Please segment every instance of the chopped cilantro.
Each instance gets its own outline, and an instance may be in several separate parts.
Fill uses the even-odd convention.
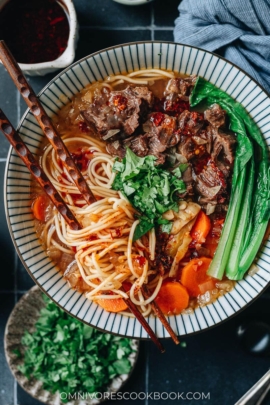
[[[176,191],[184,192],[186,188],[182,178],[182,172],[187,168],[180,164],[173,174],[159,166],[155,166],[155,157],[150,155],[143,158],[138,157],[128,148],[127,148],[125,157],[122,162],[116,161],[112,169],[117,173],[114,181],[112,185],[112,189],[121,191],[128,199],[133,206],[141,213],[140,222],[135,231],[134,240],[136,240],[142,236],[156,225],[162,225],[163,232],[169,232],[171,228],[171,223],[167,220],[162,220],[162,214],[171,209],[177,212],[178,208]]]
[[[53,393],[57,391],[73,394],[83,392],[104,392],[112,379],[117,375],[129,373],[131,366],[128,357],[132,351],[130,344],[130,339],[118,337],[100,332],[70,316],[45,296],[46,307],[42,309],[37,323],[35,332],[31,334],[26,330],[21,342],[26,348],[24,355],[24,364],[17,367],[28,379],[32,376],[43,383],[43,388]],[[22,356],[20,352],[13,350],[18,356]]]

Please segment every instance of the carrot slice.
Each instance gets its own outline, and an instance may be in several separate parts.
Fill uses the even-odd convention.
[[[158,294],[155,300],[157,304],[165,315],[169,315],[172,314],[177,315],[181,313],[188,306],[189,300],[189,296],[186,288],[181,285],[178,281],[166,281],[162,285]]]
[[[194,243],[198,243],[200,244],[204,243],[209,232],[211,228],[211,222],[208,216],[202,211],[200,211],[198,215],[195,223],[192,229],[190,234],[194,242]]]
[[[200,292],[200,294],[204,294],[208,291],[210,291],[214,289],[215,287],[215,282],[213,278],[212,278],[208,280],[207,280],[202,283],[198,285]]]
[[[123,311],[125,311],[128,307],[125,302],[122,298],[111,299],[107,299],[101,298],[99,300],[98,298],[95,302],[99,305],[105,310],[109,312],[113,312],[115,313]]]
[[[39,220],[43,222],[45,222],[46,212],[46,208],[48,204],[48,199],[46,195],[39,195],[34,201],[32,205],[32,209],[34,217]]]
[[[216,280],[206,274],[207,271],[212,259],[206,257],[202,257],[193,259],[182,269],[180,281],[186,288],[191,297],[195,297],[202,294],[200,287],[204,283],[208,281],[213,280],[213,286],[215,281]],[[201,287],[204,292],[205,292],[205,288]]]

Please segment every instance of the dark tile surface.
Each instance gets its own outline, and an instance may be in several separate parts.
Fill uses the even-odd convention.
[[[149,391],[155,390],[159,387],[166,387],[166,391],[183,393],[194,392],[206,395],[210,392],[210,400],[201,398],[198,404],[223,404],[234,404],[254,384],[269,370],[269,357],[257,357],[245,352],[236,334],[237,327],[244,324],[250,320],[261,320],[269,323],[269,307],[263,299],[259,299],[239,315],[217,327],[205,332],[181,339],[187,343],[185,348],[173,345],[171,341],[165,342],[166,350],[164,361],[164,373],[155,373],[159,366],[159,360],[154,347],[150,345],[149,366]],[[162,405],[164,401],[150,401],[149,404]]]
[[[171,28],[174,24],[174,20],[178,17],[179,13],[178,11],[178,7],[180,3],[180,0],[169,0],[165,2],[164,0],[155,0],[154,7],[154,22],[155,26],[171,26]]]
[[[111,0],[91,1],[91,6],[89,6],[89,0],[75,0],[74,3],[76,8],[78,19],[80,26],[95,26],[118,27],[143,26],[150,25],[151,19],[151,6],[150,4],[134,7],[127,7]]]
[[[26,291],[28,290],[35,284],[33,280],[24,267],[19,258],[18,260],[17,269],[17,273],[16,278],[17,276],[17,284],[18,286],[20,291]]]
[[[0,309],[1,307],[0,316],[0,405],[14,405],[14,379],[10,371],[5,358],[4,349],[3,343],[5,326],[9,315],[14,305],[14,294],[6,293],[0,293]]]
[[[173,31],[171,30],[155,30],[154,35],[154,39],[157,40],[165,41],[169,41],[173,42]]]
[[[259,319],[270,323],[270,287],[267,292],[238,316],[223,324],[204,333],[181,339],[187,343],[186,348],[176,346],[169,340],[163,341],[167,352],[161,356],[151,342],[141,342],[138,363],[130,379],[123,388],[122,392],[147,393],[152,395],[147,400],[136,400],[108,401],[107,405],[120,404],[166,405],[170,403],[187,403],[193,405],[233,405],[269,368],[269,358],[253,357],[244,351],[236,337],[236,329],[238,325],[251,319]],[[177,7],[181,0],[157,0],[145,6],[129,7],[115,3],[111,0],[74,0],[80,25],[80,37],[76,54],[76,60],[100,49],[126,42],[154,39],[158,40],[173,41],[173,30],[174,20],[178,15]],[[4,358],[3,341],[4,328],[9,314],[14,306],[15,300],[21,296],[21,292],[30,288],[34,283],[15,254],[6,223],[3,202],[3,184],[5,161],[9,146],[1,135],[0,142],[0,260],[2,276],[0,282],[0,405],[41,405],[39,401],[35,400],[16,385]],[[15,126],[26,109],[24,101],[17,96],[17,92],[4,68],[0,64],[0,104]],[[183,393],[192,392],[210,394],[210,399],[196,399],[188,401],[171,401],[165,397],[170,393]],[[29,78],[31,86],[38,93],[58,72],[49,75]],[[164,393],[163,399],[152,399],[155,392],[159,394]],[[263,405],[270,404],[270,398]]]
[[[0,91],[0,107],[4,112],[11,122],[15,125],[17,125],[17,121],[18,117],[16,101],[17,99],[17,91],[12,81],[9,76],[4,67],[0,63],[0,84],[1,82]],[[5,139],[4,135],[0,134],[0,158],[5,158],[8,152],[9,146],[9,142]]]
[[[5,162],[0,162],[0,217],[0,257],[1,271],[0,290],[4,290],[13,291],[14,285],[14,275],[15,255],[13,246],[7,225],[4,207],[4,198],[3,194],[4,188],[4,178]]]
[[[151,40],[151,32],[148,30],[134,30],[130,31],[116,30],[104,30],[84,29],[80,29],[80,39],[76,53],[76,59],[79,59],[92,53],[97,51],[111,46],[129,42],[147,40]]]

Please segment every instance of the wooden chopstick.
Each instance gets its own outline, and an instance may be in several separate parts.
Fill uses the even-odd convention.
[[[1,109],[0,110],[0,129],[6,137],[26,166],[48,196],[59,212],[71,228],[75,230],[81,229],[81,226],[73,214],[64,201],[40,166],[31,152],[21,138]],[[128,307],[144,328],[154,342],[163,353],[165,351],[162,345],[140,312],[130,299],[124,299]]]
[[[154,342],[161,352],[162,353],[166,352],[162,344],[155,334],[151,327],[150,326],[146,321],[144,317],[133,302],[128,298],[128,299],[123,298],[125,302],[129,309],[134,315],[148,334],[152,340]]]
[[[71,229],[76,230],[81,229],[81,226],[72,212],[68,207],[56,189],[42,169],[37,161],[10,122],[2,110],[0,108],[0,128],[1,130],[31,173],[51,200],[54,205],[65,220],[71,228]]]
[[[90,204],[96,200],[92,192],[83,176],[73,160],[67,148],[61,138],[58,134],[40,101],[27,81],[20,68],[4,41],[0,41],[0,58],[7,71],[36,119],[42,130],[55,150],[58,156],[63,164],[87,203]]]
[[[155,300],[150,303],[152,309],[155,314],[159,319],[165,328],[168,332],[175,344],[179,344],[180,342],[177,337],[175,333],[172,329],[166,318],[156,302],[155,303]],[[150,294],[148,289],[147,286],[142,286],[142,292],[145,298],[149,298]]]
[[[71,228],[75,230],[81,229],[81,226],[75,217],[53,185],[35,158],[12,125],[1,109],[0,110],[0,129],[6,137],[9,142],[14,148],[21,159],[27,167],[33,176],[38,182],[42,188],[47,194],[56,208]],[[145,319],[132,301],[128,298],[124,299],[128,307],[141,324],[156,345],[157,345],[161,352],[165,351],[162,345]]]
[[[0,41],[0,58],[7,71],[39,124],[42,130],[54,149],[87,203],[90,204],[96,200],[92,192],[72,158],[69,152],[61,138],[56,131],[51,121],[39,100],[23,74],[19,66],[4,41]],[[19,135],[15,130],[4,114],[0,109],[0,126],[3,133],[14,148],[29,170],[47,194],[57,209],[72,229],[81,229],[81,226],[41,168]],[[141,324],[150,337],[162,353],[165,351],[163,346],[141,313],[133,302],[128,297],[125,301],[130,310]]]

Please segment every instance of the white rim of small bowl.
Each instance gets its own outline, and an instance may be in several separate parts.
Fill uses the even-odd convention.
[[[75,89],[74,94],[80,91],[73,85],[81,83],[83,89],[86,76],[93,83],[95,78],[126,71],[146,68],[157,67],[168,69],[168,57],[173,71],[189,74],[197,74],[205,78],[230,94],[239,101],[239,95],[244,93],[242,103],[256,123],[263,121],[258,127],[265,127],[262,132],[266,141],[270,147],[270,119],[265,123],[270,113],[270,103],[269,96],[257,82],[241,69],[232,63],[217,55],[199,48],[171,42],[159,41],[145,41],[124,44],[110,47],[87,56],[71,65],[56,76],[39,94],[42,104],[50,98],[57,89],[62,91],[65,82],[64,77],[69,80],[65,90],[69,87]],[[28,215],[28,220],[32,225],[28,228],[34,231],[34,222],[29,205],[23,205],[22,191],[19,194],[20,198],[8,202],[8,195],[15,194],[7,188],[19,187],[19,178],[12,178],[11,166],[15,160],[20,161],[16,154],[10,149],[6,165],[4,191],[6,215],[9,229],[18,254],[26,269],[35,282],[50,298],[71,315],[100,330],[131,338],[150,339],[136,319],[104,311],[97,305],[89,301],[81,294],[69,288],[44,251],[36,237],[32,240],[28,240],[31,234],[24,228],[16,229],[17,222],[12,222],[14,217],[24,217]],[[168,317],[169,322],[178,335],[191,335],[213,327],[237,314],[257,298],[268,286],[270,282],[270,239],[260,248],[260,256],[257,263],[259,271],[252,276],[248,276],[236,284],[235,288],[212,303],[198,308],[191,314],[183,314]],[[39,136],[41,132],[34,120],[30,120],[29,108],[22,118],[18,127],[21,136],[29,141],[33,140],[20,131],[28,128],[22,125],[27,122],[28,127],[35,127]],[[169,338],[168,334],[155,316],[149,316],[146,320],[160,338]],[[16,170],[21,175],[30,178],[26,168]],[[44,262],[44,265],[35,270],[35,277],[29,269]],[[38,253],[33,256],[26,257],[28,253],[38,249]],[[26,242],[18,245],[16,240],[26,238]],[[12,207],[14,201],[20,202],[21,206],[17,207]],[[83,73],[79,80],[77,75],[79,67]],[[33,246],[28,251],[24,248],[32,243]],[[27,187],[22,179],[22,190]],[[59,298],[59,293],[63,288],[63,295]],[[52,114],[46,105],[44,105],[48,113]],[[221,70],[217,70],[218,64],[222,65]],[[107,68],[104,63],[105,58],[108,63]],[[60,285],[55,293],[55,285]],[[62,301],[64,297],[68,298],[67,302]],[[24,199],[29,203],[29,196]],[[87,67],[90,78],[85,71]],[[17,214],[18,207],[22,212]],[[122,63],[122,71],[118,63]],[[39,259],[31,259],[37,255]],[[232,79],[230,73],[235,75]],[[233,90],[228,91],[232,85]],[[44,278],[44,273],[49,275]]]
[[[151,2],[154,0],[112,0],[118,3],[130,6],[133,6],[146,4]]]

